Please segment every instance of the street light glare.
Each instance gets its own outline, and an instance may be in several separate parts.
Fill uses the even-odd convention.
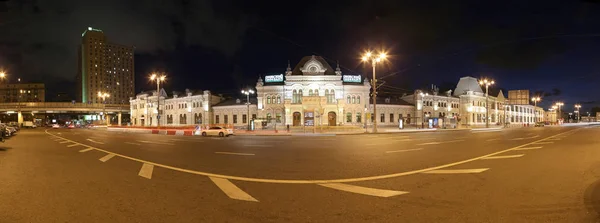
[[[367,61],[368,58],[365,56],[363,56],[362,59],[362,61]]]
[[[388,56],[384,53],[380,53],[379,58],[384,59]]]
[[[366,55],[367,58],[372,56],[372,53],[371,52],[367,52]]]
[[[152,74],[150,77],[151,80],[153,80],[158,76],[156,74]]]
[[[377,62],[381,62],[381,58],[377,58],[376,61]]]
[[[0,72],[0,78],[5,78],[6,77],[6,73],[4,72]]]
[[[164,75],[160,77],[160,81],[164,81],[166,77]]]

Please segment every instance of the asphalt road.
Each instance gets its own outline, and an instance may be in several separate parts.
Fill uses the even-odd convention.
[[[214,137],[153,135],[117,133],[100,130],[74,129],[47,129],[23,130],[0,147],[0,222],[596,222],[600,221],[600,127],[546,127],[542,128],[520,128],[488,132],[455,131],[437,132],[324,136],[236,136],[224,138]]]

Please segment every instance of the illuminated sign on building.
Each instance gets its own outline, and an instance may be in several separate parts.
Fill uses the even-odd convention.
[[[361,83],[362,79],[361,75],[344,75],[343,78],[343,82],[354,83]]]
[[[284,80],[283,74],[278,74],[280,75],[266,75],[265,78],[265,83],[272,83],[283,82]]]

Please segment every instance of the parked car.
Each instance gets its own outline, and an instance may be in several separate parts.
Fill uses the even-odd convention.
[[[208,129],[202,130],[201,136],[218,136],[223,137],[233,135],[233,130],[222,127],[211,127]]]
[[[6,129],[10,132],[10,136],[11,136],[15,135],[17,131],[14,127],[10,126],[6,127]]]
[[[60,128],[60,125],[56,124],[53,124],[52,127],[53,129],[57,129]]]
[[[67,126],[70,130],[71,129],[75,128],[75,125],[73,124],[71,124]]]
[[[545,125],[545,123],[543,122],[537,122],[535,125],[535,127],[544,127]]]

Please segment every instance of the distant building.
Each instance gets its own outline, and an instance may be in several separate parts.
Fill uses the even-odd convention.
[[[129,102],[129,98],[134,96],[134,47],[109,43],[104,33],[100,30],[89,27],[82,35],[82,41],[78,51],[79,59],[77,77],[77,101],[85,103],[102,103],[102,98],[97,96],[98,92],[105,92],[111,96],[105,99],[107,104],[125,104]]]
[[[15,102],[45,102],[45,85],[42,83],[20,83],[16,84],[0,84],[0,102],[4,103]]]
[[[530,103],[530,97],[529,90],[509,90],[508,93],[508,103],[512,105],[529,105]]]

